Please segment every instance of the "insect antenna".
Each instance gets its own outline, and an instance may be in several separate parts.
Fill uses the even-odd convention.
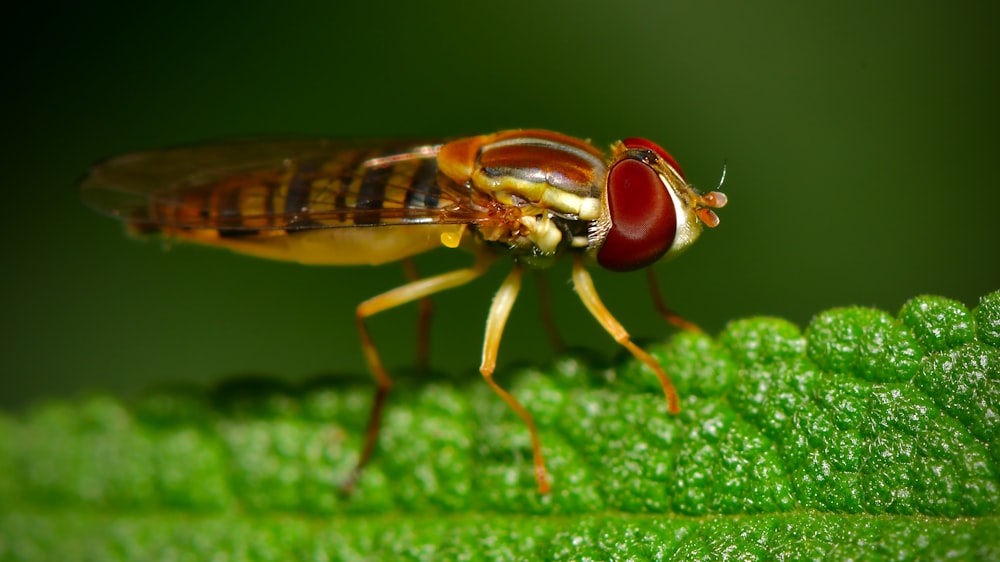
[[[727,204],[728,200],[727,196],[722,192],[717,190],[721,189],[725,180],[727,167],[724,162],[721,176],[718,185],[715,190],[698,198],[698,207],[697,214],[701,221],[707,226],[711,228],[717,227],[721,220],[712,209],[718,209],[723,207]]]

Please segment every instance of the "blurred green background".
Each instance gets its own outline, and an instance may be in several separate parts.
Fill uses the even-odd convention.
[[[881,3],[855,0],[833,3],[574,2],[304,3],[81,4],[77,6],[8,8],[3,35],[3,97],[2,312],[0,406],[18,407],[44,396],[71,395],[92,387],[130,394],[159,381],[212,381],[236,373],[260,373],[298,380],[321,373],[365,373],[352,315],[358,301],[402,282],[399,268],[316,268],[258,260],[211,249],[130,240],[118,223],[84,208],[75,191],[75,182],[93,162],[123,152],[229,137],[277,134],[340,136],[457,136],[517,127],[547,128],[593,139],[603,145],[625,136],[646,136],[672,151],[694,184],[712,189],[725,162],[730,206],[719,213],[723,221],[679,261],[657,265],[669,301],[682,313],[714,333],[730,318],[761,314],[782,316],[803,325],[822,308],[858,304],[896,311],[909,296],[934,292],[974,305],[979,296],[1000,287],[1000,194],[993,174],[999,150],[997,3]],[[501,266],[485,279],[437,298],[433,352],[434,366],[475,377],[488,299],[507,271]],[[670,331],[650,308],[643,275],[597,272],[595,281],[608,306],[638,338],[662,338]],[[571,294],[566,264],[548,273],[554,306],[567,340],[609,355],[619,351]],[[536,295],[529,284],[513,314],[501,351],[501,366],[552,357],[538,322]],[[415,310],[409,308],[374,318],[369,324],[392,368],[413,363]],[[426,273],[464,264],[468,256],[441,250],[418,261]]]

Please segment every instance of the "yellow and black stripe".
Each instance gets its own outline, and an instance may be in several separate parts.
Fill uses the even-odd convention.
[[[350,150],[313,158],[283,162],[271,168],[224,174],[201,183],[193,183],[171,192],[165,197],[151,198],[148,223],[170,230],[213,229],[219,237],[271,236],[299,231],[330,227],[394,225],[425,222],[426,212],[410,220],[405,211],[435,209],[441,204],[441,187],[438,182],[438,166],[433,154],[407,157],[407,153],[382,150]]]

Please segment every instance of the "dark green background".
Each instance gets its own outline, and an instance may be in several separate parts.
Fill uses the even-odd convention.
[[[4,16],[3,58],[2,347],[0,405],[17,406],[39,397],[102,387],[129,394],[155,381],[212,379],[249,372],[300,378],[324,372],[364,373],[351,312],[358,301],[401,282],[395,267],[326,269],[255,260],[216,250],[136,242],[124,236],[120,225],[85,208],[75,194],[74,182],[94,161],[122,152],[234,136],[285,134],[344,136],[452,136],[540,126],[608,143],[623,136],[647,136],[671,150],[695,185],[712,188],[726,162],[731,205],[720,212],[722,223],[676,263],[658,265],[668,297],[676,308],[714,333],[730,318],[759,314],[784,316],[800,324],[825,307],[860,304],[896,311],[909,296],[936,292],[974,305],[977,297],[1000,287],[1000,196],[995,177],[998,147],[997,10],[994,3],[851,3],[514,2],[258,4],[231,3],[149,6],[140,3],[64,8],[21,8]],[[489,278],[438,298],[433,363],[450,371],[475,374],[486,308],[506,268],[498,268]],[[637,337],[659,338],[669,331],[650,310],[642,275],[598,273],[595,281],[610,308]],[[569,341],[609,354],[617,350],[574,298],[564,266],[550,273],[556,311]],[[515,310],[501,353],[501,364],[552,356],[538,326],[536,294],[528,290]],[[370,324],[392,367],[412,362],[414,314],[410,309],[376,318]],[[427,272],[465,263],[467,257],[442,251],[419,262]]]

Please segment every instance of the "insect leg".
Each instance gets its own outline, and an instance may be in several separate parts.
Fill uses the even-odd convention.
[[[368,365],[377,383],[371,414],[366,432],[364,445],[356,467],[341,489],[346,493],[350,491],[360,475],[362,469],[369,461],[377,444],[382,412],[387,395],[392,385],[392,381],[384,367],[365,323],[365,319],[376,314],[469,282],[486,272],[493,260],[492,256],[483,253],[471,267],[457,270],[413,281],[365,301],[356,308],[356,316],[363,351]]]
[[[601,301],[593,284],[591,276],[585,268],[582,256],[578,256],[574,260],[572,268],[572,276],[575,290],[589,311],[608,333],[618,342],[631,352],[634,356],[652,369],[657,375],[666,396],[670,413],[676,414],[680,411],[678,394],[672,382],[655,359],[632,342],[629,335],[622,325],[614,318]]]
[[[418,369],[425,371],[429,369],[430,331],[430,324],[433,313],[433,303],[429,297],[420,298],[419,305],[419,313],[417,331],[417,357],[416,362]],[[407,258],[402,261],[403,270],[408,280],[412,282],[419,280],[421,277],[414,263],[411,258]]]
[[[506,322],[520,289],[523,268],[516,264],[495,295],[488,316],[480,371],[486,382],[528,426],[532,442],[536,478],[540,493],[548,493],[550,489],[539,437],[533,419],[530,414],[515,398],[496,383],[492,376],[495,370],[498,349]]]
[[[681,329],[698,333],[702,332],[699,326],[687,320],[668,307],[665,303],[660,290],[655,271],[653,267],[647,267],[647,277],[651,295],[658,313],[669,323]]]
[[[550,341],[552,348],[558,353],[562,353],[566,347],[559,333],[558,328],[555,322],[551,304],[550,295],[546,279],[542,270],[536,270],[535,275],[537,290],[539,297],[539,305],[542,324]]]

